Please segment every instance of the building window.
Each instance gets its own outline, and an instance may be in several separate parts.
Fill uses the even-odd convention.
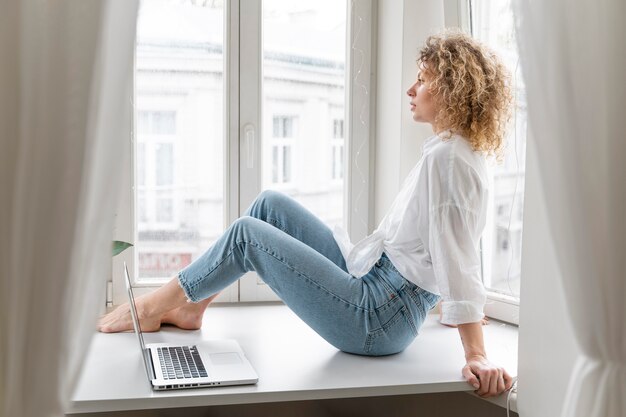
[[[281,116],[273,116],[273,138],[293,138],[293,117]]]
[[[343,139],[344,137],[344,121],[342,120],[334,119],[333,122],[333,139]]]
[[[272,145],[272,180],[274,184],[282,184],[291,182],[291,175],[292,171],[291,166],[291,145]]]
[[[292,155],[293,141],[295,134],[294,130],[295,116],[273,116],[272,157],[272,184],[284,184],[291,183],[293,179],[292,172]]]
[[[138,117],[138,134],[157,135],[174,135],[176,132],[176,113],[173,111],[140,111]]]
[[[169,186],[173,185],[174,169],[174,144],[170,143],[161,143],[156,145],[156,186]]]
[[[148,230],[153,232],[161,229],[165,225],[172,226],[175,220],[175,206],[174,202],[175,184],[175,152],[177,140],[176,111],[141,111],[137,112],[137,133],[138,141],[136,149],[137,219],[140,234]]]

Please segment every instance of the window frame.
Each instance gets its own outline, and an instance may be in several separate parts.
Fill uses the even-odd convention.
[[[370,160],[370,150],[374,140],[370,114],[374,81],[372,75],[374,64],[372,60],[373,53],[374,15],[374,0],[352,0],[345,3],[347,7],[345,85],[344,125],[345,145],[348,149],[344,149],[344,218],[348,224],[343,224],[353,240],[357,241],[367,236],[373,222],[373,165]],[[248,128],[271,133],[272,126],[262,126],[261,119],[269,120],[266,115],[261,115],[258,109],[262,109],[262,23],[261,2],[254,0],[239,0],[246,8],[247,13],[241,13],[240,26],[247,28],[246,32],[241,32],[243,47],[248,48],[256,43],[257,47],[245,53],[241,53],[241,67],[247,70],[241,73],[240,84],[242,91],[246,91],[246,102],[257,104],[252,107],[240,108],[240,128],[243,133]],[[239,281],[239,301],[279,301],[278,297],[270,290],[254,272],[248,272]],[[243,177],[253,179],[242,183],[240,207],[243,212],[253,201],[261,187],[262,175],[261,167],[257,164],[253,166],[243,166],[240,172]],[[242,146],[246,148],[242,155],[251,154],[260,155],[262,151],[260,140],[252,140],[250,145],[242,141]],[[353,86],[354,81],[358,75],[358,86]],[[282,113],[280,108],[276,114]]]
[[[492,291],[487,290],[487,301],[484,310],[485,316],[516,325],[519,325],[519,312],[520,298]],[[445,27],[455,27],[460,29],[466,33],[472,34],[471,9],[471,0],[448,0],[444,2],[444,15]],[[485,265],[484,259],[481,255],[481,263],[482,271],[486,269],[490,269],[491,265]],[[481,237],[481,254],[483,245],[487,243]],[[493,221],[493,216],[488,216],[488,221]]]
[[[262,128],[260,112],[251,112],[250,108],[260,108],[262,98],[261,94],[262,38],[261,34],[262,5],[258,0],[232,0],[224,3],[224,157],[226,161],[224,175],[224,228],[242,215],[254,198],[260,189],[261,173],[259,163],[247,164],[247,155],[254,155],[260,162],[261,146],[258,133]],[[347,0],[347,31],[344,133],[346,140],[344,150],[344,217],[347,222],[345,226],[354,241],[364,238],[372,227],[373,217],[373,166],[370,155],[374,138],[370,116],[374,95],[373,64],[375,24],[374,0]],[[122,171],[122,188],[115,217],[114,239],[135,243],[137,239],[135,220],[136,201],[134,168],[136,164],[134,99],[135,74],[133,65],[133,94],[128,102],[127,111],[132,115],[125,130],[129,133],[126,154],[131,157],[124,164]],[[127,301],[121,272],[124,261],[128,264],[137,296],[151,292],[162,285],[162,280],[135,280],[137,270],[135,248],[131,248],[113,259],[112,277],[107,284],[107,305],[118,305]],[[266,286],[248,287],[260,279],[251,271],[222,292],[216,301],[230,303],[249,301],[273,301],[278,299]],[[245,101],[257,104],[245,107],[240,105],[240,94],[245,91]],[[358,74],[359,84],[353,87],[353,83]],[[242,298],[242,291],[247,291],[250,295]],[[253,40],[242,43],[242,37]]]

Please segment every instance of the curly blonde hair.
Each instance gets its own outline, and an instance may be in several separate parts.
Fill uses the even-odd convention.
[[[510,118],[512,98],[509,72],[495,53],[468,35],[457,31],[447,31],[441,34],[429,36],[424,47],[420,50],[417,61],[431,77],[430,89],[438,109],[434,125],[466,137],[474,150],[495,156],[499,162],[503,159],[504,141],[504,134]]]

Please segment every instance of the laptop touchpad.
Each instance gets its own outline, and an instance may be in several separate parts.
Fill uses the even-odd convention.
[[[215,365],[224,365],[237,364],[242,362],[241,358],[237,352],[223,352],[219,353],[211,353],[209,354],[211,362]]]

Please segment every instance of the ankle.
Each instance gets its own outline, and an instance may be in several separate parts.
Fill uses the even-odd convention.
[[[154,305],[150,302],[144,299],[140,302],[136,302],[137,308],[137,315],[140,320],[147,320],[162,316],[162,315]]]

